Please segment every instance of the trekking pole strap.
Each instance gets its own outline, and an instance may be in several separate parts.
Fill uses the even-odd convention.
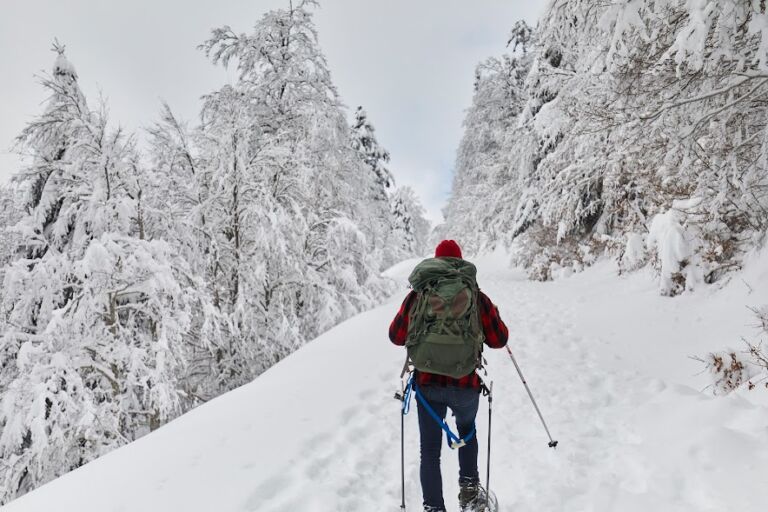
[[[474,436],[476,432],[476,425],[474,424],[469,434],[463,438],[459,437],[451,431],[444,419],[439,416],[429,404],[425,398],[421,393],[418,387],[415,383],[409,383],[418,400],[428,413],[442,429],[446,433],[448,446],[452,449],[460,448],[466,445]]]

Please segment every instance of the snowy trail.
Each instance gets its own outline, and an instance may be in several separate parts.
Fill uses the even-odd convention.
[[[768,497],[763,474],[768,464],[768,401],[764,392],[740,393],[718,399],[699,392],[706,382],[686,356],[721,348],[750,321],[744,303],[768,300],[768,294],[747,298],[736,288],[698,297],[669,300],[658,297],[648,276],[637,275],[617,285],[615,273],[608,264],[557,283],[532,283],[492,259],[479,262],[481,286],[498,305],[511,330],[511,345],[559,447],[555,451],[547,447],[547,437],[505,351],[485,350],[495,390],[491,484],[504,512],[531,511],[637,512],[652,510],[682,512],[762,510]],[[400,510],[399,403],[392,398],[405,353],[386,340],[386,329],[402,297],[398,296],[381,307],[345,322],[269,370],[253,383],[202,406],[151,435],[106,456],[6,506],[7,512],[60,510],[95,511],[370,512]],[[408,510],[420,510],[421,498],[418,476],[418,431],[415,406],[406,420],[406,473]],[[456,510],[457,455],[443,446],[443,476],[448,510]],[[481,444],[479,465],[484,478],[488,402],[482,400],[477,422]],[[406,262],[390,273],[403,280],[414,262]],[[768,268],[746,278],[768,285]],[[719,312],[720,319],[705,315],[709,307]],[[682,338],[676,325],[684,325],[689,333]],[[642,358],[647,351],[657,354],[655,358]]]

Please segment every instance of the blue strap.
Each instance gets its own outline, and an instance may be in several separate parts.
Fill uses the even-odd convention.
[[[474,436],[476,431],[476,427],[474,423],[469,434],[462,439],[452,432],[446,422],[433,409],[421,393],[415,383],[412,382],[413,376],[409,381],[408,387],[414,391],[418,400],[429,414],[438,424],[446,434],[446,439],[448,446],[452,449],[460,448],[470,441]],[[408,397],[411,392],[407,390]]]

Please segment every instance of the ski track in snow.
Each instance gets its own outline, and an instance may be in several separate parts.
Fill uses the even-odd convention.
[[[764,394],[741,392],[716,399],[691,386],[702,383],[684,369],[671,376],[641,358],[643,342],[658,357],[678,359],[712,350],[694,345],[675,346],[673,336],[656,340],[681,318],[692,325],[689,337],[703,337],[718,324],[698,324],[707,296],[689,306],[683,299],[660,299],[644,285],[648,276],[635,276],[620,292],[613,271],[590,271],[557,283],[531,283],[518,272],[492,263],[480,264],[480,284],[496,304],[510,329],[510,345],[559,447],[553,450],[506,351],[486,349],[489,377],[494,382],[493,443],[491,482],[502,512],[548,511],[567,512],[704,512],[709,511],[758,512],[768,499],[762,473],[768,465],[768,410]],[[403,296],[396,296],[387,304],[342,324],[268,371],[253,383],[209,403],[152,434],[6,506],[7,512],[57,510],[183,511],[282,512],[395,512],[400,510],[400,405],[393,397],[405,352],[386,341],[386,328]],[[406,502],[408,511],[421,510],[416,400],[406,418]],[[442,445],[444,493],[449,512],[457,510],[457,456]],[[482,397],[478,417],[481,477],[485,480],[488,402]],[[646,312],[631,323],[621,312],[636,307]],[[392,274],[402,280],[414,262],[406,262]],[[645,296],[649,303],[626,303],[634,296]],[[721,349],[724,342],[714,335],[708,342]],[[737,300],[725,296],[715,309]]]

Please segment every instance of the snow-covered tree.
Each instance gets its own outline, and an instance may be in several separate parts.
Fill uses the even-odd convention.
[[[211,182],[211,173],[198,155],[195,145],[196,132],[191,132],[187,125],[175,116],[168,105],[163,103],[159,121],[149,128],[150,140],[151,172],[146,173],[145,222],[150,237],[165,240],[176,249],[189,266],[189,276],[195,291],[191,324],[184,340],[188,357],[186,372],[181,379],[187,401],[185,408],[214,397],[221,392],[222,384],[212,379],[222,352],[229,342],[217,292],[216,281],[219,273],[217,225],[211,220],[217,217],[215,200],[210,191],[216,187]]]
[[[104,112],[91,112],[79,87],[75,70],[64,55],[64,48],[58,45],[53,75],[42,80],[51,95],[44,113],[25,128],[18,142],[33,161],[14,178],[22,188],[29,189],[25,216],[19,224],[20,246],[15,260],[6,267],[0,299],[0,388],[3,397],[0,408],[1,500],[6,501],[158,427],[164,421],[180,412],[178,376],[186,358],[182,342],[190,321],[189,289],[185,282],[186,266],[169,244],[144,238],[141,203],[141,177],[132,140],[119,130],[109,132]]]
[[[10,262],[18,245],[18,240],[16,235],[12,229],[22,217],[21,201],[19,199],[19,191],[6,185],[0,184],[0,282],[2,281],[3,267]]]
[[[352,147],[359,152],[361,158],[373,172],[375,178],[374,183],[376,187],[376,196],[383,200],[388,200],[388,192],[394,185],[394,178],[386,165],[390,159],[388,151],[381,147],[375,135],[375,129],[368,119],[367,114],[362,107],[358,106],[355,112],[352,127]]]
[[[675,278],[686,282],[678,289],[691,289],[701,282],[710,282],[739,264],[739,255],[765,238],[768,198],[768,174],[765,170],[765,112],[766,21],[765,7],[755,2],[640,1],[599,4],[585,0],[551,2],[534,34],[517,25],[509,40],[531,52],[530,68],[517,100],[504,105],[522,107],[503,115],[511,128],[502,130],[507,144],[489,161],[510,170],[492,185],[497,194],[484,193],[487,181],[467,170],[481,168],[460,151],[452,203],[458,215],[450,219],[448,228],[459,227],[463,218],[488,227],[487,241],[516,242],[520,259],[538,278],[549,278],[552,266],[582,266],[606,249],[618,256],[625,270],[650,262],[659,266],[663,283]],[[657,215],[673,216],[687,239],[696,239],[690,256],[662,269],[658,243],[638,251]],[[481,120],[465,131],[465,142],[484,132],[493,133],[498,120]],[[482,97],[478,90],[468,122]]]
[[[236,34],[230,27],[217,28],[202,47],[215,63],[235,64],[240,75],[237,83],[206,96],[202,116],[200,156],[215,187],[210,190],[214,214],[209,218],[218,248],[214,292],[227,318],[232,339],[220,360],[229,384],[247,381],[302,344],[348,315],[372,304],[387,286],[377,275],[380,265],[376,249],[366,248],[377,236],[380,215],[365,201],[371,196],[357,191],[376,191],[377,179],[387,174],[382,162],[384,153],[377,155],[374,169],[369,169],[371,155],[361,158],[319,45],[310,10],[317,2],[303,1],[284,9],[267,12],[250,34]]]
[[[149,131],[147,159],[141,157],[131,135],[109,128],[105,108],[91,110],[78,84],[78,75],[59,44],[53,74],[42,81],[51,96],[42,114],[25,127],[17,143],[30,162],[15,175],[13,195],[0,189],[0,279],[0,503],[10,499],[142,435],[196,405],[247,382],[313,337],[362,309],[374,306],[394,285],[379,274],[393,242],[401,258],[422,250],[429,229],[413,191],[390,192],[394,183],[387,167],[388,154],[376,141],[373,128],[360,108],[351,127],[320,49],[311,14],[315,1],[305,0],[265,14],[250,34],[236,34],[227,27],[216,29],[202,47],[214,62],[237,67],[239,79],[203,97],[199,126],[188,127],[165,105]]]
[[[645,146],[639,164],[656,168],[654,175],[644,172],[643,195],[654,197],[657,207],[649,213],[664,215],[678,203],[689,205],[681,210],[680,226],[698,247],[694,259],[688,258],[678,263],[697,267],[696,272],[687,271],[686,287],[696,286],[689,276],[710,282],[738,264],[740,254],[762,238],[768,225],[768,174],[764,165],[766,116],[762,105],[767,97],[762,77],[766,70],[765,7],[751,2],[728,1],[707,4],[700,2],[643,3],[611,9],[604,15],[603,24],[614,37],[605,63],[616,82],[612,96],[622,99],[604,110],[609,120],[621,120],[620,127],[627,140],[643,140]],[[633,172],[639,166],[632,162],[624,172]],[[661,268],[663,282],[669,275]]]
[[[367,231],[371,233],[367,246],[369,251],[380,255],[380,269],[387,268],[401,260],[404,256],[399,230],[398,219],[391,214],[392,202],[395,184],[394,177],[386,166],[390,158],[389,154],[379,143],[376,137],[374,128],[363,108],[357,107],[352,124],[351,137],[352,146],[363,163],[363,173],[369,173],[365,180],[369,182],[368,188],[361,191],[365,196],[362,200],[366,203],[369,211],[368,220],[360,219],[367,224]]]
[[[394,232],[393,241],[400,254],[401,259],[416,255],[420,256],[428,251],[429,239],[431,228],[430,222],[426,218],[424,209],[414,190],[406,185],[397,188],[392,198],[392,210],[394,218]]]
[[[516,203],[520,195],[518,170],[508,149],[524,99],[524,81],[530,65],[530,59],[526,51],[517,57],[506,55],[499,59],[491,58],[480,64],[476,70],[474,98],[464,120],[464,135],[457,150],[456,166],[451,199],[443,212],[452,235],[463,242],[465,250],[471,253],[496,243],[504,229],[504,223],[498,223],[502,213]],[[522,24],[520,30],[528,25]]]

